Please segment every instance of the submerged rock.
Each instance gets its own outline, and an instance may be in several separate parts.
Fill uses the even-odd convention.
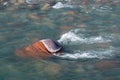
[[[95,67],[99,70],[105,70],[117,67],[119,66],[119,62],[118,61],[110,60],[104,60],[97,62],[95,65]]]
[[[50,39],[44,39],[42,40],[41,40],[30,45],[24,48],[17,50],[16,53],[18,56],[24,57],[28,57],[41,58],[45,58],[55,55],[53,54],[57,54],[62,48],[58,42]]]
[[[28,16],[29,19],[36,20],[40,20],[42,17],[34,13],[30,14]]]
[[[68,15],[76,16],[78,13],[75,11],[70,11],[69,10]]]
[[[54,76],[55,75],[60,74],[60,73],[62,69],[61,65],[57,64],[55,64],[51,63],[47,65],[44,69],[46,73],[46,74]]]

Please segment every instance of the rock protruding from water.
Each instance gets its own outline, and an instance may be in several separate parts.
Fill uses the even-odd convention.
[[[55,55],[53,54],[57,54],[62,48],[58,42],[50,39],[45,39],[38,41],[24,48],[17,50],[16,53],[18,56],[24,57],[28,57],[41,58],[45,58]]]

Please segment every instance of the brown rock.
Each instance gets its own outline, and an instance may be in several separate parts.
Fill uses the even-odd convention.
[[[27,57],[40,58],[45,58],[51,56],[51,54],[45,47],[43,43],[38,41],[39,42],[37,42],[33,44],[28,46],[21,49],[16,50],[16,55],[22,57]]]
[[[40,40],[30,45],[28,45],[28,46],[21,49],[16,50],[16,55],[17,55],[21,57],[26,57],[41,58],[45,58],[53,56],[56,52],[56,55],[59,51],[60,53],[61,48],[62,48],[57,41],[54,41],[50,39],[42,39],[44,40]]]

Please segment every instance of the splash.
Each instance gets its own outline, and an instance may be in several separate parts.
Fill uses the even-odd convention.
[[[63,2],[58,2],[53,6],[51,7],[55,9],[68,8],[74,8],[74,6],[73,5],[65,4],[61,3]]]
[[[64,53],[61,55],[54,55],[59,57],[61,58],[68,59],[81,59],[85,58],[83,59],[88,58],[96,58],[100,59],[109,58],[115,55],[112,53],[116,50],[112,47],[108,48],[110,49],[96,51],[94,50],[86,51],[82,51],[78,50],[73,52],[74,53]]]
[[[62,35],[60,39],[57,41],[64,45],[69,45],[67,46],[72,45],[70,46],[74,45],[79,46],[82,44],[83,46],[83,44],[90,45],[92,46],[91,47],[96,47],[91,45],[91,43],[92,44],[103,43],[108,43],[112,42],[112,41],[111,37],[110,39],[108,35],[106,38],[106,35],[102,35],[94,36],[91,35],[90,37],[85,37],[85,34],[79,33],[82,31],[79,29],[76,29],[72,30]],[[98,59],[109,58],[111,57],[115,54],[113,54],[115,50],[115,48],[111,45],[110,45],[106,48],[102,48],[92,49],[94,48],[90,49],[84,49],[84,51],[80,50],[82,49],[80,48],[77,50],[73,48],[71,51],[71,53],[63,53],[63,55],[55,55],[62,58],[76,59],[87,58],[100,58]]]
[[[99,43],[111,42],[111,40],[109,39],[107,39],[103,36],[93,36],[86,38],[88,37],[84,37],[84,35],[79,33],[80,31],[80,29],[74,29],[76,30],[72,30],[62,35],[60,39],[57,41],[63,44],[68,45],[68,44],[71,45],[75,45],[84,43],[88,44]]]

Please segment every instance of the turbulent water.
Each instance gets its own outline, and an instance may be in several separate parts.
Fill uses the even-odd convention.
[[[119,16],[120,10],[119,0],[113,0],[115,1],[107,4],[103,3],[94,3],[90,0],[90,4],[86,3],[79,5],[78,6],[79,0],[76,0],[71,3],[71,0],[64,0],[59,2],[52,6],[49,10],[35,9],[28,9],[23,6],[17,9],[11,6],[2,10],[0,6],[0,80],[120,80],[120,14]],[[64,51],[61,55],[55,55],[54,57],[46,59],[37,59],[25,58],[21,58],[15,55],[15,51],[20,48],[26,46],[35,42],[40,39],[44,39],[47,38],[58,40],[63,47]],[[81,0],[80,2],[85,1]]]
[[[66,45],[71,47],[71,49],[73,49],[71,53],[65,53],[61,56],[59,57],[70,58],[78,59],[83,58],[100,58],[98,59],[107,58],[113,58],[119,56],[119,54],[118,54],[120,50],[119,51],[119,46],[114,45],[114,44],[117,40],[118,43],[120,39],[120,37],[117,32],[117,34],[111,33],[113,32],[103,34],[101,33],[105,33],[101,31],[101,32],[97,34],[99,35],[95,35],[92,31],[92,29],[89,34],[93,34],[92,33],[94,34],[92,35],[87,36],[86,31],[83,30],[83,31],[80,29],[74,29],[72,30],[71,30],[68,32],[62,35],[60,39],[57,41],[59,42],[63,45]],[[85,49],[82,48],[86,47],[85,48]],[[83,32],[85,33],[80,33]],[[74,48],[75,46],[75,50]],[[77,50],[76,48],[77,46]],[[103,35],[100,35],[101,34]]]
[[[60,39],[58,40],[61,44],[69,46],[70,45],[73,50],[71,50],[72,52],[71,54],[67,53],[65,53],[61,56],[60,57],[68,58],[72,58],[76,59],[81,58],[100,58],[98,59],[104,58],[108,58],[117,56],[117,54],[115,54],[115,50],[116,52],[119,48],[112,45],[111,43],[116,41],[115,36],[109,36],[112,34],[110,33],[106,35],[89,35],[89,37],[86,37],[87,34],[86,34],[86,30],[78,29],[74,29],[62,35]],[[82,49],[84,46],[85,48],[83,51],[81,48],[82,45]],[[92,30],[91,30],[89,34],[93,33]],[[74,50],[74,46],[78,47],[77,48],[77,49],[75,48]],[[85,34],[84,34],[80,32],[84,32]],[[118,35],[118,39],[119,41],[119,37]],[[88,46],[90,47],[85,47]],[[102,33],[101,31],[100,33]],[[99,46],[100,45],[102,46]]]

